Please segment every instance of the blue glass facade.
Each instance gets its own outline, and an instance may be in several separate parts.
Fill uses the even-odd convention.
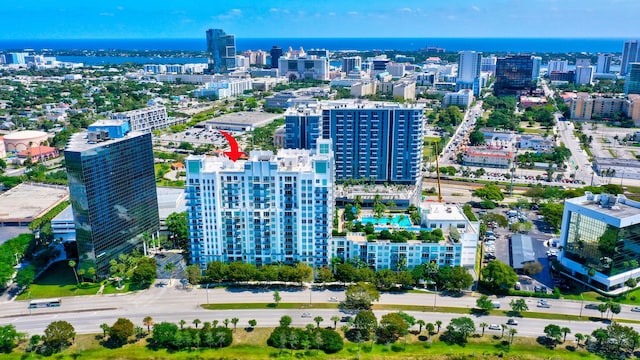
[[[497,95],[511,95],[523,93],[535,89],[536,85],[533,77],[534,67],[534,61],[532,57],[528,55],[518,55],[497,59],[496,68],[496,80],[494,86],[494,93]]]
[[[208,59],[208,69],[210,73],[224,73],[236,67],[235,57],[236,55],[236,47],[235,36],[226,34],[222,29],[210,29],[206,31],[206,35]]]
[[[99,275],[109,274],[109,260],[117,259],[119,255],[143,248],[142,234],[147,233],[151,236],[155,235],[159,228],[159,220],[152,147],[151,134],[138,134],[97,144],[89,144],[79,134],[70,141],[64,153],[68,176],[71,204],[73,209],[79,257],[79,265],[84,268],[95,267]]]
[[[332,140],[335,159],[336,178],[338,182],[353,179],[364,179],[378,183],[392,182],[402,184],[414,184],[419,179],[422,165],[422,149],[423,107],[401,106],[393,104],[337,104],[329,103],[319,112],[309,114],[302,112],[298,113],[296,109],[289,112],[286,117],[285,147],[313,149],[318,137]]]

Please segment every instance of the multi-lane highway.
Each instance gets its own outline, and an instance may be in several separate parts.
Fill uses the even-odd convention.
[[[187,291],[174,287],[164,286],[129,294],[119,295],[88,296],[64,298],[60,308],[38,309],[28,310],[28,301],[15,301],[2,303],[0,309],[0,324],[14,324],[18,330],[32,334],[42,333],[48,324],[57,320],[69,321],[79,333],[98,333],[102,323],[112,324],[118,317],[126,317],[141,327],[143,317],[152,316],[155,322],[165,321],[178,322],[183,319],[189,324],[196,318],[202,321],[222,320],[235,317],[240,319],[238,326],[246,327],[249,320],[255,319],[259,326],[276,326],[281,316],[288,315],[293,318],[293,325],[300,326],[313,322],[313,318],[303,318],[302,313],[309,312],[312,317],[323,316],[325,326],[332,325],[331,317],[335,315],[344,316],[336,309],[318,309],[304,310],[282,309],[218,310],[203,310],[199,305],[208,303],[269,303],[273,301],[273,290],[197,289]],[[550,308],[536,308],[537,299],[526,298],[530,311],[577,315],[582,314],[584,321],[552,321],[553,323],[571,328],[572,332],[588,333],[607,324],[597,321],[590,321],[588,317],[599,318],[600,314],[597,310],[585,309],[584,304],[578,301],[549,300]],[[400,294],[382,294],[380,304],[424,305],[428,307],[439,306],[473,308],[476,300],[474,296],[449,297],[425,293],[404,293]],[[320,290],[310,291],[306,289],[287,291],[279,289],[283,302],[308,303],[327,303],[331,297],[344,300],[344,291]],[[518,336],[539,336],[550,321],[538,319],[519,319]],[[459,314],[420,312],[410,312],[414,317],[430,322],[440,320],[446,325],[451,318],[463,316]],[[476,323],[503,324],[508,318],[499,316],[472,316]],[[640,313],[630,312],[631,307],[623,304],[621,313],[617,315],[616,319],[630,319],[640,321]],[[502,309],[508,310],[510,298],[500,298]],[[389,311],[378,311],[379,316]]]

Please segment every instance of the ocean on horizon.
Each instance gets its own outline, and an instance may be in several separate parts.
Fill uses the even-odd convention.
[[[352,50],[360,51],[375,50],[417,51],[426,47],[439,47],[449,51],[472,50],[486,52],[539,52],[562,53],[577,52],[600,53],[621,53],[625,39],[582,39],[486,38],[240,38],[236,37],[237,51],[252,50],[269,50],[274,44],[286,50],[290,47],[297,49],[301,47],[305,49]],[[201,38],[189,39],[74,39],[0,40],[0,50],[31,50],[40,51],[44,49],[59,50],[165,50],[206,51],[205,36]]]

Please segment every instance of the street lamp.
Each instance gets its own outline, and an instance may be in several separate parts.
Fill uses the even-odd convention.
[[[207,306],[209,303],[209,284],[206,284],[206,290]]]
[[[437,288],[437,284],[433,285],[435,286],[434,299],[433,309],[435,310],[436,306],[437,294],[438,290]]]
[[[584,300],[582,292],[581,294],[581,301],[580,312],[579,316],[580,318],[582,317],[582,313],[584,306]]]

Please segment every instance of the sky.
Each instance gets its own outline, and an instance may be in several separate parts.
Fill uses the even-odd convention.
[[[65,0],[61,1],[39,0],[24,1],[4,0],[0,8],[1,29],[0,39],[32,39],[201,38],[207,28],[220,28],[237,37],[254,38],[414,37],[419,38],[635,38],[640,37],[640,0],[361,0],[97,0]]]

